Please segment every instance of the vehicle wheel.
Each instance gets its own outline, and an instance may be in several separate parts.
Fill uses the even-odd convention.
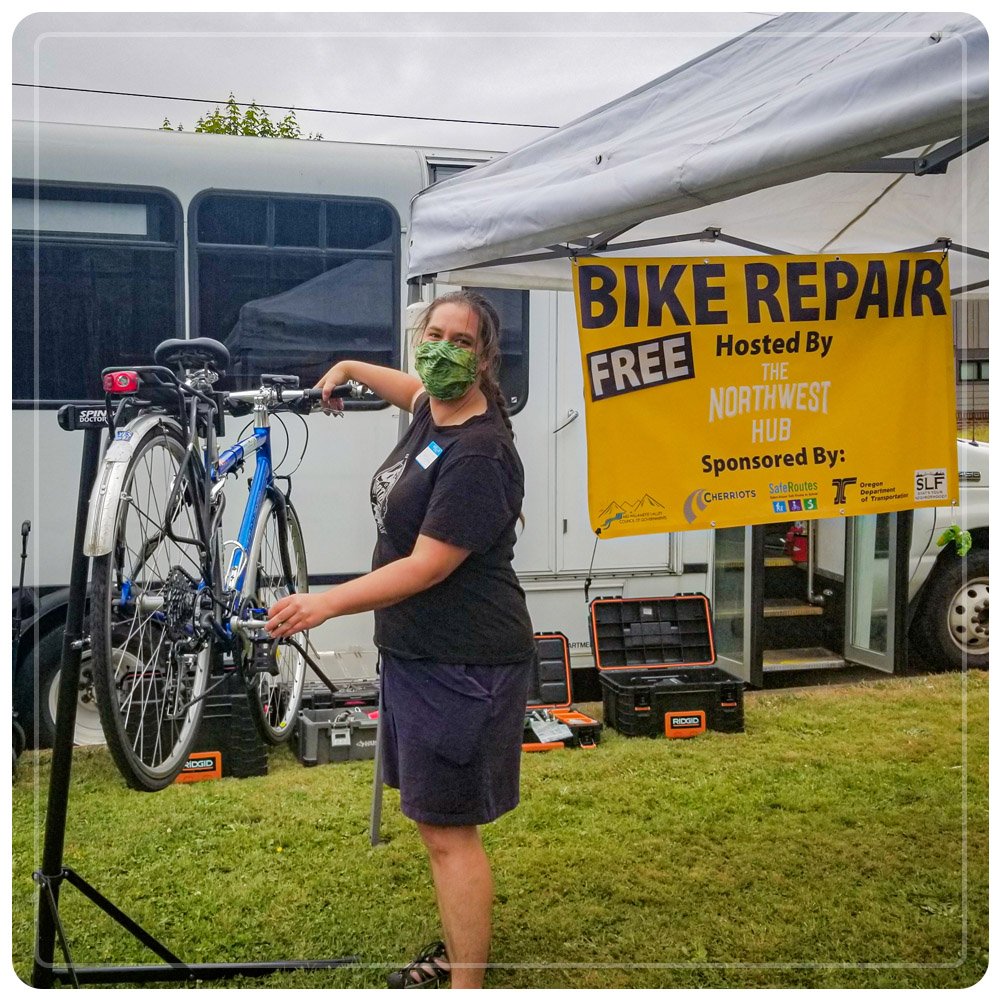
[[[60,626],[43,635],[22,665],[14,685],[13,702],[29,748],[38,749],[51,747],[54,741],[56,709],[57,705],[64,629]],[[92,657],[88,650],[81,655],[79,694],[74,739],[74,745],[97,745],[105,742],[93,684]]]
[[[276,504],[270,497],[264,500],[248,559],[241,608],[266,609],[288,594],[308,592],[308,584],[305,551],[299,519],[291,503]],[[287,741],[292,733],[301,699],[306,665],[304,656],[292,646],[281,643],[276,650],[276,672],[247,672],[249,703],[260,733],[268,743],[277,744]],[[301,633],[294,638],[305,648],[307,633]]]
[[[16,772],[18,760],[26,745],[26,738],[23,730],[15,718],[12,721],[12,769],[15,774]]]
[[[200,618],[212,596],[202,585],[202,563],[198,529],[198,486],[184,464],[184,445],[177,431],[165,424],[137,447],[124,477],[111,553],[93,560],[92,649],[95,690],[109,750],[130,787],[153,792],[171,783],[184,765],[198,732],[211,655],[211,634],[200,625]]]
[[[922,616],[920,636],[925,644],[923,655],[931,665],[954,669],[988,669],[989,651],[989,555],[985,549],[975,549],[964,558],[948,556],[936,566],[930,579],[920,612]]]

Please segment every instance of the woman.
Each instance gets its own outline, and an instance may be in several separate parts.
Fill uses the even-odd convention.
[[[404,969],[389,975],[389,985],[406,988],[434,984],[450,974],[453,988],[481,988],[489,952],[493,884],[478,828],[517,805],[520,749],[534,643],[523,593],[510,563],[523,496],[523,473],[496,375],[499,359],[499,320],[493,307],[479,295],[465,291],[440,297],[427,309],[418,325],[415,364],[420,379],[394,369],[353,361],[339,362],[318,382],[331,409],[342,404],[327,397],[330,389],[351,379],[364,383],[384,399],[414,414],[408,430],[372,479],[371,500],[378,531],[372,572],[324,593],[291,595],[272,606],[267,627],[272,637],[285,637],[335,616],[375,610],[375,638],[381,661],[383,775],[387,784],[400,789],[402,813],[414,820],[428,852],[444,936]]]

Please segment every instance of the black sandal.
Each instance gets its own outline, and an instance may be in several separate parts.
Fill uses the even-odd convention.
[[[451,969],[441,964],[440,960],[447,960],[445,945],[439,940],[427,946],[418,957],[401,969],[388,974],[387,983],[389,988],[421,988],[433,986],[437,988],[441,982],[447,980]]]

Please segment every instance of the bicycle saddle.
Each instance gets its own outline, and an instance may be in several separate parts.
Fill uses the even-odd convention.
[[[228,349],[219,341],[206,337],[191,339],[169,339],[160,343],[154,350],[154,362],[166,366],[177,364],[185,368],[193,368],[208,365],[221,374],[225,373],[230,363],[230,355]]]

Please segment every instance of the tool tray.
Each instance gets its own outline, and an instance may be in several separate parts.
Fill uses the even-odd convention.
[[[593,748],[599,743],[602,723],[578,711],[572,704],[572,684],[568,641],[562,633],[535,633],[537,655],[528,694],[522,748],[526,751],[548,750],[566,747]],[[568,735],[563,728],[556,738],[541,740],[536,729],[537,724],[546,735],[544,722],[561,724],[569,729]]]
[[[316,680],[308,680],[304,683],[300,709],[324,709],[372,706],[377,706],[379,702],[378,681],[370,678],[358,678],[354,679],[338,679],[332,682],[335,691],[331,691],[329,687]]]
[[[605,723],[625,735],[664,735],[672,737],[695,735],[707,729],[725,732],[743,732],[743,680],[715,666],[716,659],[709,601],[703,594],[668,597],[635,599],[597,598],[591,602],[590,625],[592,642],[602,693]]]

